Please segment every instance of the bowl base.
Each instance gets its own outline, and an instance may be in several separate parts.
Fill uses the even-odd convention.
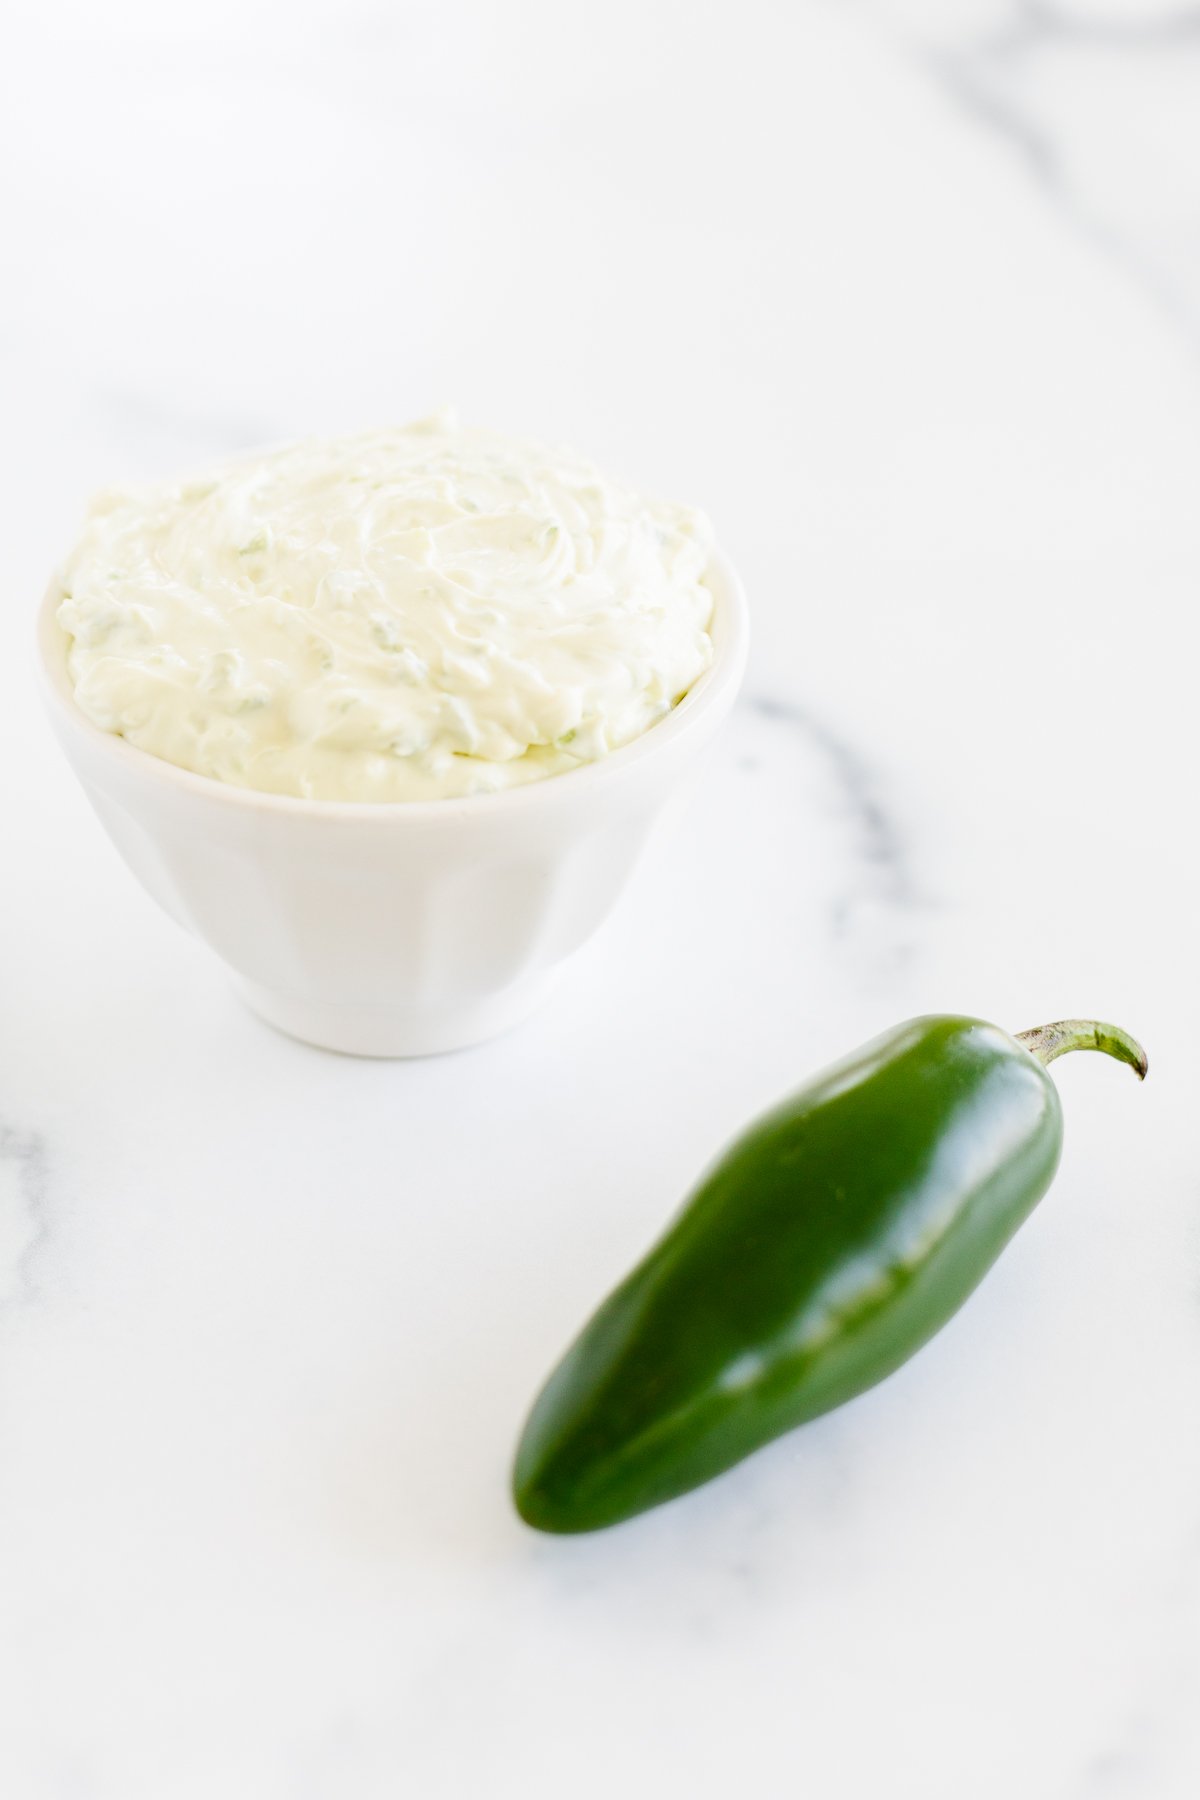
[[[281,993],[240,978],[234,980],[237,993],[257,1016],[286,1035],[321,1049],[357,1056],[380,1058],[411,1058],[441,1054],[482,1043],[519,1025],[538,1007],[553,985],[553,970],[532,975],[494,995],[468,1001],[422,1005],[386,1005],[323,1003]]]

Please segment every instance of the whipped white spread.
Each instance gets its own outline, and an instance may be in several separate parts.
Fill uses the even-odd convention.
[[[58,618],[69,637],[68,666],[77,702],[93,722],[159,758],[220,781],[274,793],[354,802],[419,800],[494,791],[573,769],[639,737],[681,699],[712,661],[711,530],[697,511],[646,498],[606,479],[574,455],[459,425],[443,414],[412,426],[294,445],[229,464],[198,480],[105,493],[93,503],[80,541],[64,569]]]

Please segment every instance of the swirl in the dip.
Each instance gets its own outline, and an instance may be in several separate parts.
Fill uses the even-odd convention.
[[[95,724],[182,768],[228,783],[273,793],[354,802],[419,800],[490,792],[571,770],[637,738],[677,703],[711,663],[710,530],[701,514],[614,485],[574,455],[459,425],[448,414],[418,425],[290,446],[229,464],[198,480],[105,493],[97,499],[63,575],[59,619],[69,638],[68,666],[78,704]]]

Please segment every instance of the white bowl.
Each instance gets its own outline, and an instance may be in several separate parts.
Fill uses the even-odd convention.
[[[714,569],[714,663],[678,707],[636,741],[581,769],[499,793],[461,799],[383,804],[311,801],[239,788],[182,770],[95,726],[76,705],[66,667],[67,640],[55,616],[62,589],[54,582],[38,615],[39,661],[54,729],[95,810],[128,865],[171,916],[207,943],[232,968],[239,991],[255,1012],[282,1031],[321,1047],[363,1055],[412,1056],[449,1050],[487,1039],[523,1019],[542,998],[557,967],[590,936],[611,910],[676,779],[725,718],[743,676],[748,644],[747,604],[735,572],[721,559]]]

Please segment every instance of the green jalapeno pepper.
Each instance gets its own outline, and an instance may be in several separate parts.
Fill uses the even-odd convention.
[[[860,1049],[754,1124],[711,1168],[666,1234],[592,1318],[543,1389],[524,1430],[513,1475],[516,1506],[527,1523],[550,1532],[581,1532],[609,1526],[697,1487],[781,1434],[863,1392],[900,1366],[957,1311],[1050,1184],[1061,1150],[1061,1103],[1044,1065],[1068,1049],[1101,1049],[1146,1073],[1145,1053],[1123,1031],[1093,1022],[1066,1021],[1015,1037],[988,1023],[964,1017],[932,1016],[909,1021]]]

